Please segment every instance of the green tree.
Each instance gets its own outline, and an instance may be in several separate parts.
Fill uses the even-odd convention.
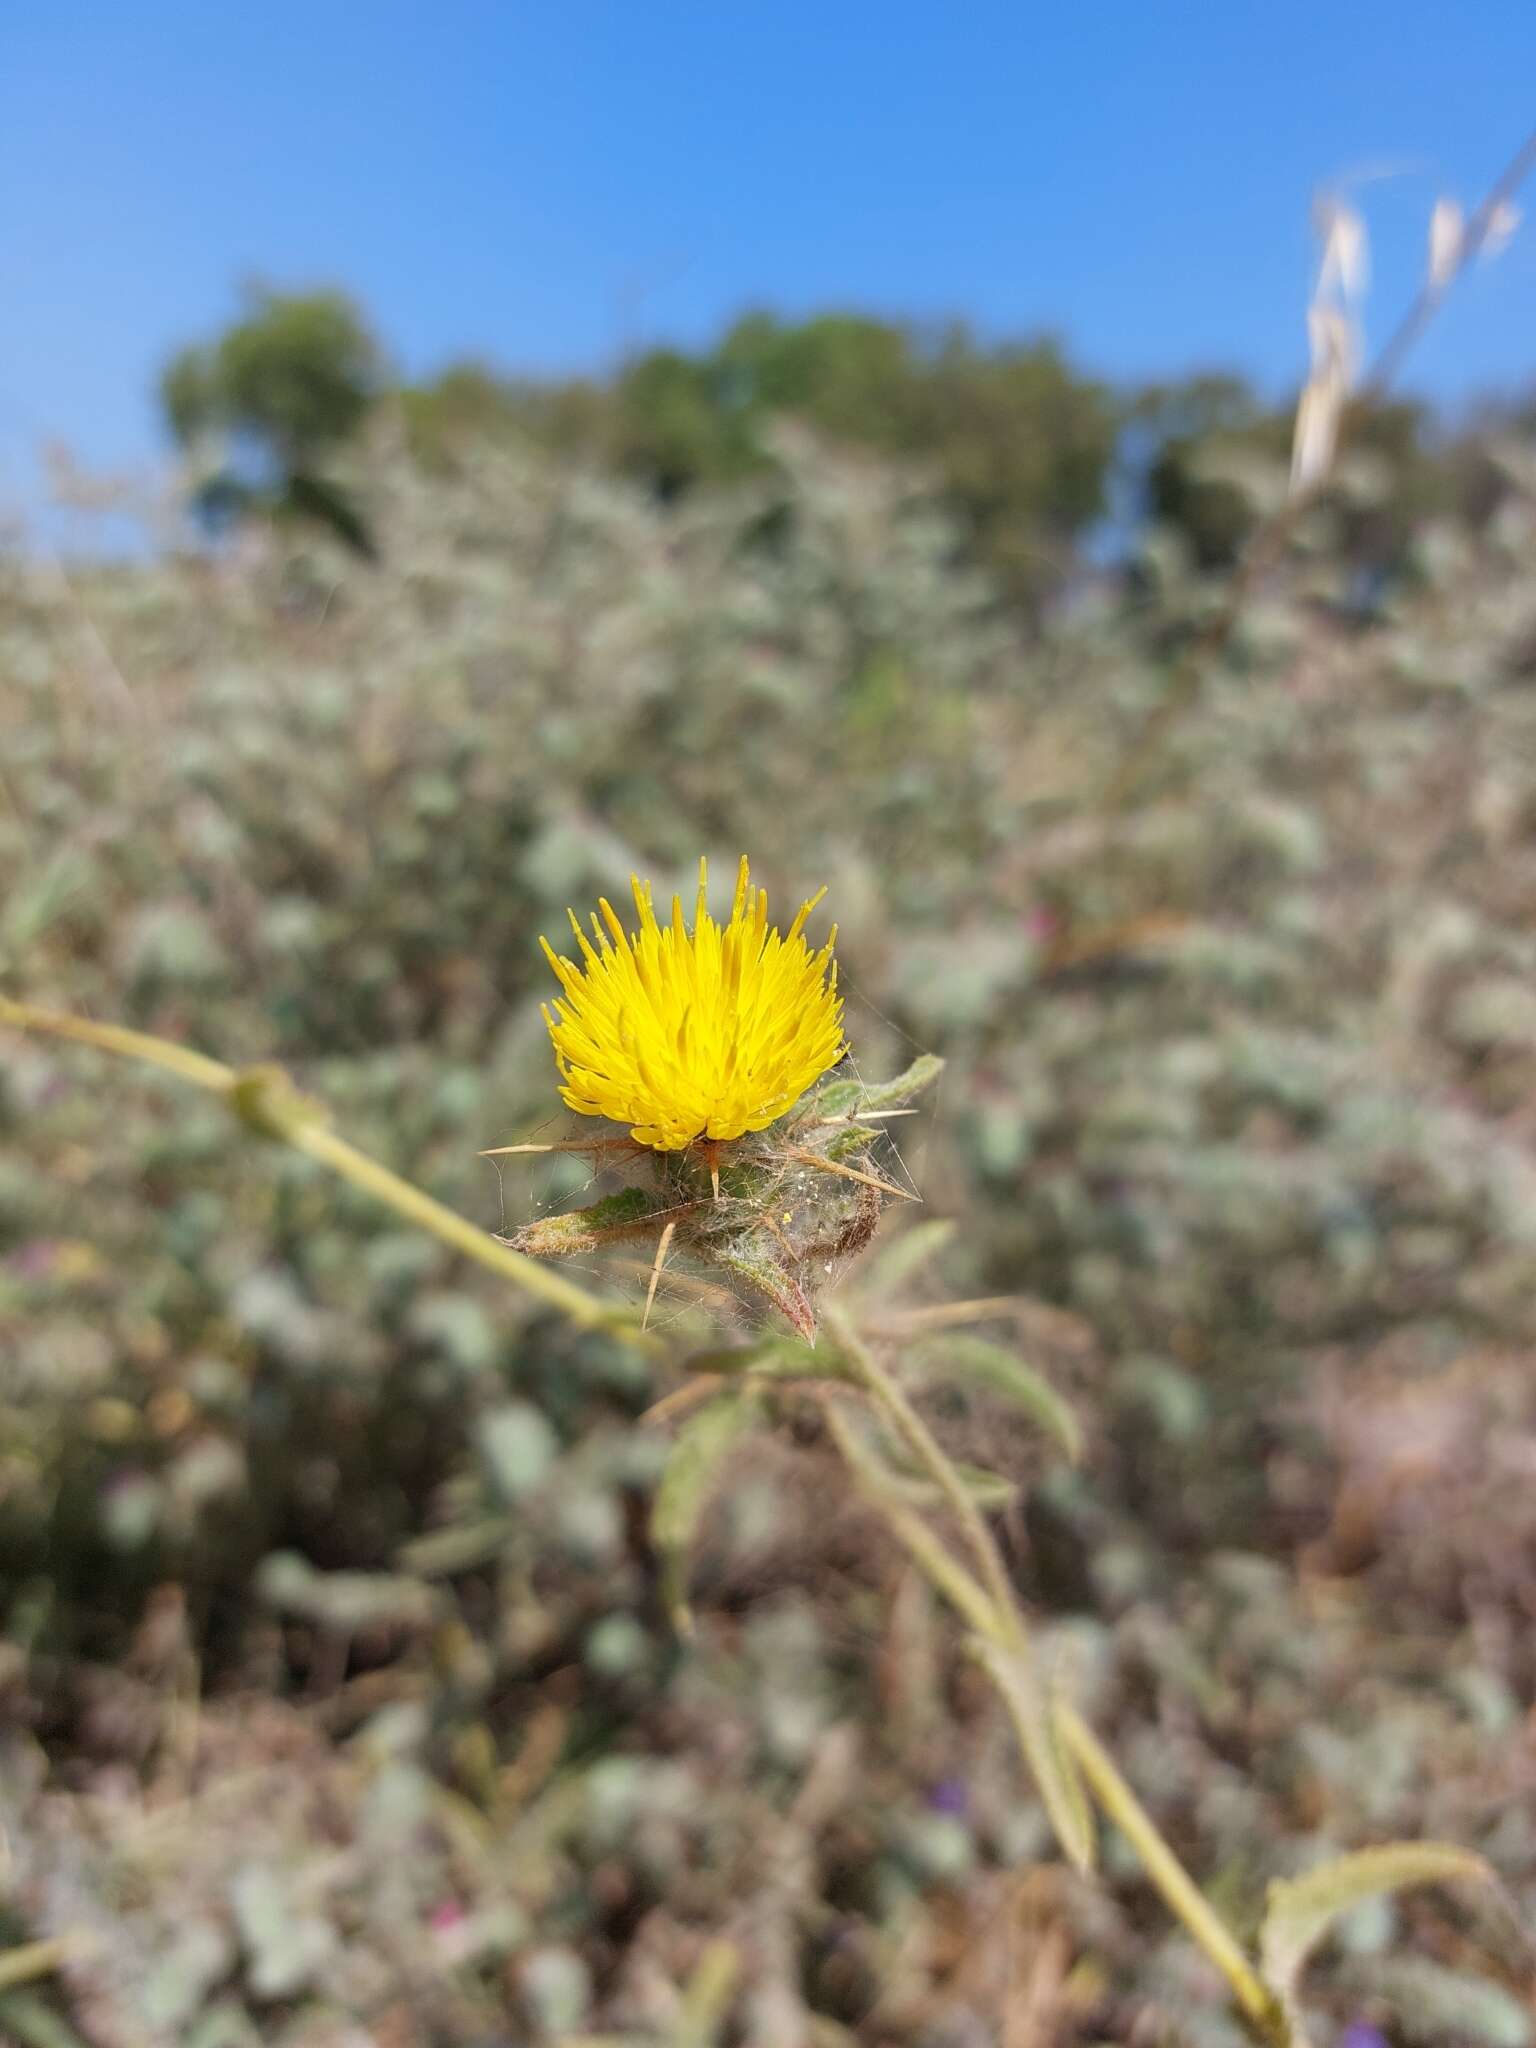
[[[934,332],[857,313],[830,313],[793,323],[761,310],[746,314],[707,352],[653,349],[625,364],[606,385],[583,380],[544,384],[506,379],[474,363],[456,366],[406,397],[418,449],[435,463],[487,436],[515,433],[630,476],[665,500],[772,469],[772,422],[797,418],[832,444],[875,451],[922,463],[967,536],[971,552],[993,568],[1008,590],[1032,609],[1057,587],[1074,562],[1080,533],[1104,510],[1106,482],[1120,427],[1120,409],[1104,386],[1079,374],[1055,341],[984,347],[961,325]]]
[[[1015,595],[1036,603],[1061,582],[1073,564],[1079,536],[1105,509],[1107,480],[1119,433],[1118,409],[1105,385],[1078,375],[1054,340],[982,349],[962,325],[945,333],[919,386],[909,451],[936,461],[952,506],[966,522],[978,551]]]
[[[1147,390],[1135,402],[1130,416],[1147,441],[1146,512],[1180,535],[1201,570],[1226,573],[1236,563],[1265,513],[1264,493],[1278,494],[1288,469],[1295,405],[1267,406],[1241,378],[1216,374]],[[1429,517],[1465,509],[1482,473],[1462,446],[1436,439],[1426,409],[1411,400],[1378,401],[1355,419],[1342,457],[1318,502],[1330,525],[1329,548],[1353,575],[1371,582],[1404,573],[1411,564],[1414,538]]]
[[[213,341],[178,351],[162,372],[159,391],[168,428],[182,448],[206,453],[211,465],[197,491],[198,508],[211,523],[251,514],[318,519],[360,552],[372,553],[372,542],[358,508],[325,468],[332,456],[358,429],[386,383],[382,354],[356,306],[339,291],[283,294],[256,287],[244,315]]]

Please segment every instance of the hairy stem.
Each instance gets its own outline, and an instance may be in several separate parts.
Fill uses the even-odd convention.
[[[927,1468],[969,1533],[979,1523],[982,1541],[971,1544],[988,1582],[984,1588],[953,1556],[918,1514],[892,1497],[869,1470],[870,1461],[830,1392],[820,1402],[833,1442],[866,1498],[879,1510],[893,1534],[935,1588],[983,1639],[1017,1650],[1025,1643],[1022,1615],[995,1544],[948,1457],[889,1374],[842,1321],[836,1331],[849,1365]],[[1226,1978],[1234,2002],[1260,2042],[1285,2048],[1290,2038],[1283,2012],[1237,1941],[1192,1880],[1092,1729],[1069,1703],[1058,1699],[1051,1710],[1057,1739],[1076,1764],[1102,1812],[1131,1843],[1156,1889],[1190,1936]]]
[[[939,1487],[955,1515],[975,1561],[1006,1641],[1023,1648],[1027,1633],[1009,1575],[994,1536],[955,1467],[899,1385],[841,1313],[829,1307],[825,1317],[854,1376],[874,1398],[890,1422]]]
[[[835,1395],[822,1391],[820,1404],[830,1437],[866,1497],[876,1506],[894,1535],[931,1582],[980,1635],[1001,1641],[1008,1640],[1007,1626],[987,1592],[954,1556],[921,1516],[880,1485],[869,1454],[859,1442]]]
[[[36,1007],[0,996],[0,1026],[79,1043],[153,1066],[223,1097],[245,1123],[326,1165],[354,1185],[464,1255],[586,1328],[605,1327],[632,1344],[641,1341],[629,1318],[560,1275],[511,1248],[359,1150],[328,1127],[318,1106],[297,1093],[277,1068],[236,1069],[163,1038]]]
[[[216,1092],[228,1090],[235,1082],[237,1070],[169,1040],[121,1027],[42,1009],[0,996],[0,1023],[22,1031],[66,1039],[155,1066],[193,1084]]]
[[[1235,2002],[1260,2040],[1285,2046],[1290,2034],[1278,2000],[1262,1981],[1238,1942],[1193,1882],[1091,1728],[1070,1704],[1063,1701],[1056,1706],[1056,1725],[1062,1744],[1075,1758],[1102,1810],[1131,1844],[1165,1902],[1228,1982]]]

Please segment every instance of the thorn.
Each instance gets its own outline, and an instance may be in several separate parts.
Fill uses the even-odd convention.
[[[922,1198],[918,1195],[875,1176],[798,1148],[785,1147],[786,1155],[817,1169],[870,1186],[894,1198],[920,1203]]]
[[[739,1303],[738,1295],[725,1286],[710,1282],[683,1269],[669,1275],[669,1290],[674,1295],[683,1294],[705,1307],[714,1310],[728,1310]],[[613,1261],[616,1270],[632,1275],[648,1276],[653,1262],[619,1257]]]
[[[576,1139],[546,1143],[522,1143],[481,1150],[477,1156],[494,1157],[515,1154],[571,1153],[599,1154],[614,1151],[628,1152],[638,1150],[632,1139],[597,1138],[589,1140]]]
[[[662,1272],[676,1228],[676,1219],[666,1222],[659,1239],[651,1272],[641,1327],[642,1331],[647,1327]]]

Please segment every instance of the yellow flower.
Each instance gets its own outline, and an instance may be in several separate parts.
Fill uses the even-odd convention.
[[[605,898],[591,920],[596,950],[569,913],[583,964],[556,955],[543,937],[539,943],[566,993],[544,1012],[563,1082],[562,1098],[571,1109],[628,1123],[635,1141],[660,1151],[680,1150],[696,1139],[729,1140],[763,1129],[784,1114],[845,1053],[833,950],[835,925],[819,953],[812,954],[802,932],[825,889],[802,905],[787,935],[768,926],[766,892],[750,887],[748,860],[742,857],[730,923],[718,926],[707,911],[707,863],[701,859],[694,929],[686,929],[680,900],[674,896],[670,926],[657,925],[649,884],[631,877],[640,930],[630,936]]]

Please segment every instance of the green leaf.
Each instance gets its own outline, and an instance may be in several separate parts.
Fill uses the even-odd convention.
[[[650,1531],[662,1559],[663,1595],[675,1627],[684,1635],[692,1634],[692,1621],[685,1594],[689,1549],[709,1502],[717,1476],[737,1443],[757,1424],[761,1405],[752,1391],[733,1388],[717,1396],[678,1429],[653,1502]]]
[[[1262,1973],[1283,2005],[1293,2029],[1294,2048],[1307,2048],[1297,2009],[1299,1982],[1309,1957],[1337,1919],[1368,1899],[1417,1885],[1469,1881],[1484,1884],[1497,1883],[1493,1871],[1481,1856],[1449,1844],[1397,1842],[1343,1856],[1320,1866],[1293,1880],[1277,1880],[1270,1885],[1259,1944]]]
[[[864,1092],[861,1082],[850,1079],[839,1079],[825,1085],[812,1099],[808,1106],[819,1117],[830,1118],[848,1115],[862,1104]]]
[[[818,1118],[827,1119],[844,1116],[860,1111],[904,1107],[938,1078],[945,1062],[936,1056],[924,1054],[913,1062],[903,1073],[884,1083],[866,1083],[854,1078],[839,1077],[823,1086],[809,1102],[806,1108]]]
[[[887,1475],[892,1491],[911,1505],[927,1508],[941,1508],[946,1505],[947,1496],[937,1482],[898,1445],[888,1441],[883,1447],[891,1469]],[[987,1468],[951,1459],[950,1464],[971,1498],[983,1509],[1002,1509],[1017,1500],[1019,1489],[1016,1483]]]
[[[1038,1372],[1005,1347],[970,1334],[950,1334],[915,1345],[907,1355],[928,1378],[949,1383],[981,1383],[1024,1409],[1053,1439],[1073,1463],[1081,1462],[1084,1446],[1083,1429],[1075,1410]]]
[[[727,1245],[716,1248],[711,1254],[716,1260],[759,1292],[781,1313],[807,1345],[813,1343],[816,1335],[815,1309],[797,1280],[772,1256],[745,1238],[738,1238]]]
[[[1075,1763],[1060,1742],[1049,1703],[1028,1653],[1009,1649],[979,1636],[970,1644],[973,1653],[983,1665],[1004,1699],[1026,1760],[1061,1847],[1077,1871],[1088,1875],[1096,1864],[1096,1846],[1091,1807]]]
[[[826,1346],[813,1350],[803,1341],[769,1334],[748,1344],[716,1347],[688,1355],[681,1364],[684,1373],[783,1379],[846,1380],[849,1376],[836,1351]]]
[[[603,1198],[589,1206],[538,1219],[520,1228],[508,1240],[515,1248],[535,1257],[580,1255],[628,1237],[643,1229],[662,1204],[643,1188],[632,1187]]]
[[[861,1473],[881,1492],[914,1508],[946,1509],[950,1501],[943,1488],[902,1440],[882,1429],[870,1428],[866,1416],[855,1420],[851,1414],[844,1417],[850,1431],[851,1447],[856,1445]],[[1016,1483],[987,1468],[952,1459],[949,1464],[971,1498],[984,1510],[1011,1506],[1019,1491]]]
[[[866,1084],[861,1089],[859,1107],[867,1111],[906,1106],[936,1081],[943,1069],[944,1061],[935,1055],[925,1054],[916,1059],[903,1073],[884,1083]]]

